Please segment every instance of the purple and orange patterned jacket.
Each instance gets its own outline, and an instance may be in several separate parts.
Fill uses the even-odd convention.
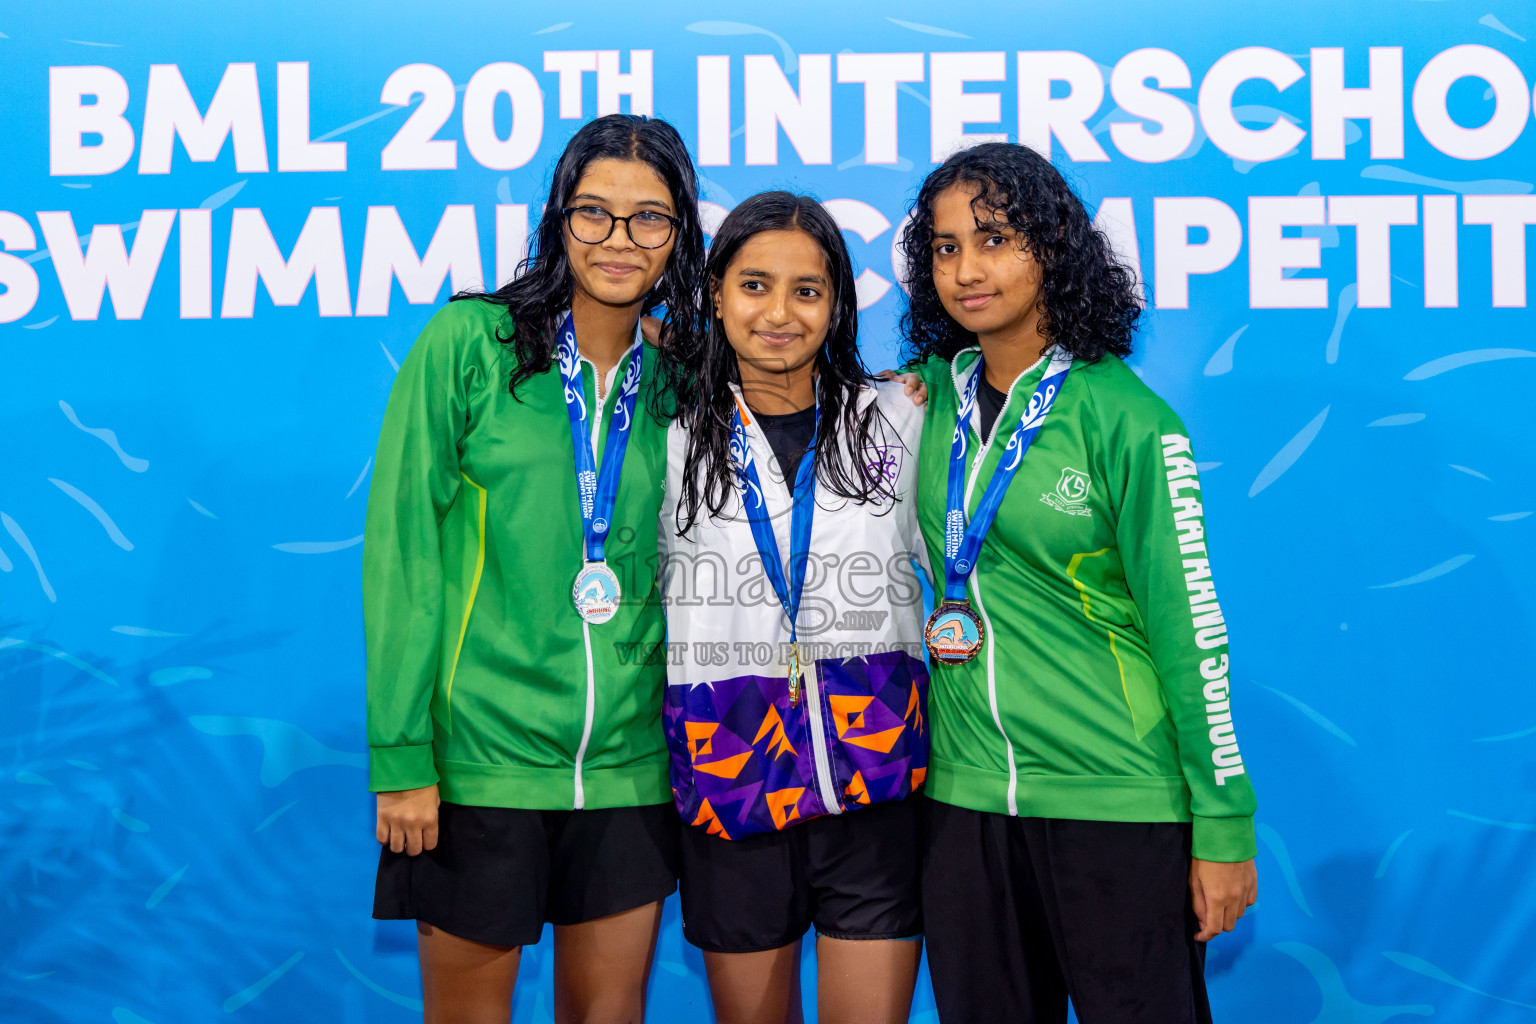
[[[699,516],[686,537],[678,537],[675,518],[688,435],[677,422],[669,429],[666,492],[661,509],[661,582],[668,623],[668,683],[664,719],[674,797],[684,823],[731,840],[780,830],[813,818],[905,798],[922,786],[928,765],[927,670],[922,658],[922,597],[919,573],[929,573],[913,500],[922,417],[897,384],[883,384],[866,390],[861,401],[880,403],[875,440],[865,451],[841,455],[866,459],[890,480],[896,499],[862,505],[818,488],[798,626],[802,681],[792,701],[788,679],[789,624],[768,581],[738,492],[730,496],[719,517]],[[788,557],[792,496],[767,439],[750,416],[745,426],[781,557]]]

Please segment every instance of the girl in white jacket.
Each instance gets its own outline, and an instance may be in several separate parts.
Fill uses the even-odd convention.
[[[928,753],[920,573],[927,560],[913,505],[921,413],[897,383],[872,380],[858,356],[854,274],[839,228],[818,202],[773,191],[746,200],[728,216],[714,238],[696,331],[678,346],[690,376],[679,416],[670,429],[660,540],[668,621],[669,683],[665,717],[675,799],[683,820],[682,899],[685,937],[703,950],[717,1017],[722,1024],[799,1019],[798,958],[801,937],[813,923],[818,932],[819,1009],[823,1021],[905,1020],[920,955],[920,916],[917,813]]]

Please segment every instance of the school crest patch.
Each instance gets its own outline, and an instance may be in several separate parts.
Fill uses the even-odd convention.
[[[1091,516],[1091,509],[1086,505],[1092,483],[1087,473],[1070,467],[1065,467],[1058,480],[1055,491],[1043,494],[1040,501],[1058,510],[1071,515]]]

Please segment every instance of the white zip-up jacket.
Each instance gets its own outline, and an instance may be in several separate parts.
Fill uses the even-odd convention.
[[[663,601],[668,619],[668,683],[665,716],[674,797],[685,822],[730,839],[778,829],[803,820],[907,796],[922,784],[927,768],[926,670],[922,658],[923,605],[919,572],[930,575],[914,502],[922,414],[897,382],[881,382],[860,394],[860,409],[878,402],[873,442],[858,454],[893,482],[895,498],[860,504],[818,487],[797,630],[803,679],[794,702],[788,684],[790,626],[765,572],[738,489],[733,491],[716,518],[702,511],[685,537],[677,536],[677,512],[689,434],[677,421],[669,428],[665,491],[660,517]],[[789,558],[792,493],[765,435],[749,412],[744,424],[781,558]]]

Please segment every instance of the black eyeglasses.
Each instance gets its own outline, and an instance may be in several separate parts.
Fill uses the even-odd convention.
[[[599,206],[578,206],[561,209],[572,235],[579,241],[588,244],[600,244],[611,236],[617,223],[623,222],[633,243],[642,248],[653,249],[662,247],[670,240],[676,227],[681,225],[681,219],[655,211],[644,210],[625,217],[616,216]]]

